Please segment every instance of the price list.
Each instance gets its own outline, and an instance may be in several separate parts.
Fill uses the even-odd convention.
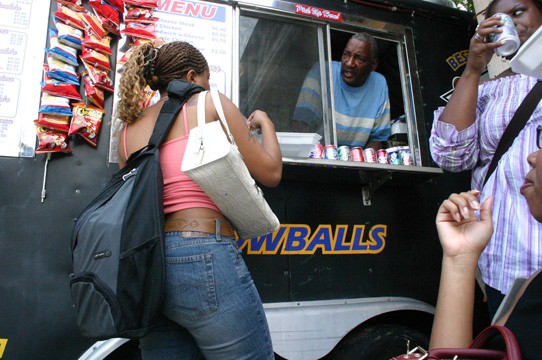
[[[47,26],[49,14],[50,1],[38,0],[0,0],[0,10],[2,14],[0,18],[0,156],[27,157],[34,156],[36,135],[33,121],[38,115],[40,97],[40,83],[42,75],[43,53],[47,36]]]
[[[221,92],[229,96],[231,91],[232,45],[232,30],[231,23],[232,15],[230,6],[213,3],[207,3],[196,1],[184,1],[182,6],[173,6],[173,3],[163,2],[161,7],[155,11],[155,16],[159,18],[156,29],[156,34],[167,42],[179,40],[189,42],[201,51],[208,61],[210,68],[210,80],[211,86],[215,87]]]

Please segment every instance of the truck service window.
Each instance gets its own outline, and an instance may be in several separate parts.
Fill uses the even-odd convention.
[[[354,32],[337,29],[328,30],[324,25],[305,21],[297,21],[248,12],[241,14],[239,22],[239,55],[239,103],[241,111],[247,116],[255,109],[265,110],[274,122],[277,132],[293,132],[316,133],[321,135],[323,144],[336,144],[335,123],[333,116],[332,81],[330,77],[330,60],[340,61],[343,49]],[[391,41],[372,33],[370,29],[359,28],[354,31],[367,31],[375,37],[379,50],[379,65],[376,71],[385,76],[389,90],[391,120],[403,123],[400,132],[393,133],[385,147],[408,145],[403,97],[402,76],[400,70],[398,56],[399,47],[396,41]]]
[[[255,109],[265,110],[274,122],[277,132],[290,132],[294,130],[293,123],[293,117],[298,97],[307,73],[313,66],[320,68],[325,72],[325,63],[326,55],[324,49],[323,26],[311,24],[307,22],[290,22],[275,18],[271,19],[262,16],[242,15],[240,19],[240,40],[239,101],[241,111],[247,116]],[[323,136],[323,122],[317,126],[319,131]],[[322,99],[324,106],[329,106],[329,99]],[[317,132],[316,126],[308,132]]]

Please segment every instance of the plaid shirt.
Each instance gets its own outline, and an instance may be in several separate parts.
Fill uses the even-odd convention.
[[[520,193],[520,189],[530,168],[527,162],[527,155],[537,150],[536,141],[536,127],[542,123],[542,105],[539,105],[508,151],[501,158],[498,166],[483,189],[482,184],[499,141],[516,110],[536,82],[535,78],[523,75],[514,75],[483,83],[479,87],[476,120],[470,127],[459,132],[452,125],[439,121],[443,108],[436,109],[434,116],[434,121],[429,142],[433,159],[441,168],[454,172],[472,170],[472,189],[482,189],[480,201],[493,194],[494,200],[493,211],[494,233],[479,261],[479,266],[486,284],[505,293],[509,290],[515,278],[521,276],[528,276],[542,266],[542,225],[531,216],[526,201]]]

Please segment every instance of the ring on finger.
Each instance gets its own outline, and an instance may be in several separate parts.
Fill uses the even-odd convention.
[[[482,42],[485,42],[484,38],[482,36],[481,37],[477,31],[474,36],[475,39]]]

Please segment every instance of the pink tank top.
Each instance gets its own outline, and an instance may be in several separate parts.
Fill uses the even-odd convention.
[[[181,170],[181,165],[184,155],[188,139],[188,134],[181,137],[164,142],[160,148],[160,160],[164,184],[163,192],[164,200],[164,213],[167,214],[177,211],[192,208],[208,208],[220,212],[217,206],[197,184],[184,173]],[[189,133],[185,104],[182,109],[185,134]],[[127,124],[123,129],[124,151],[127,159],[128,155],[126,144],[126,140]]]

